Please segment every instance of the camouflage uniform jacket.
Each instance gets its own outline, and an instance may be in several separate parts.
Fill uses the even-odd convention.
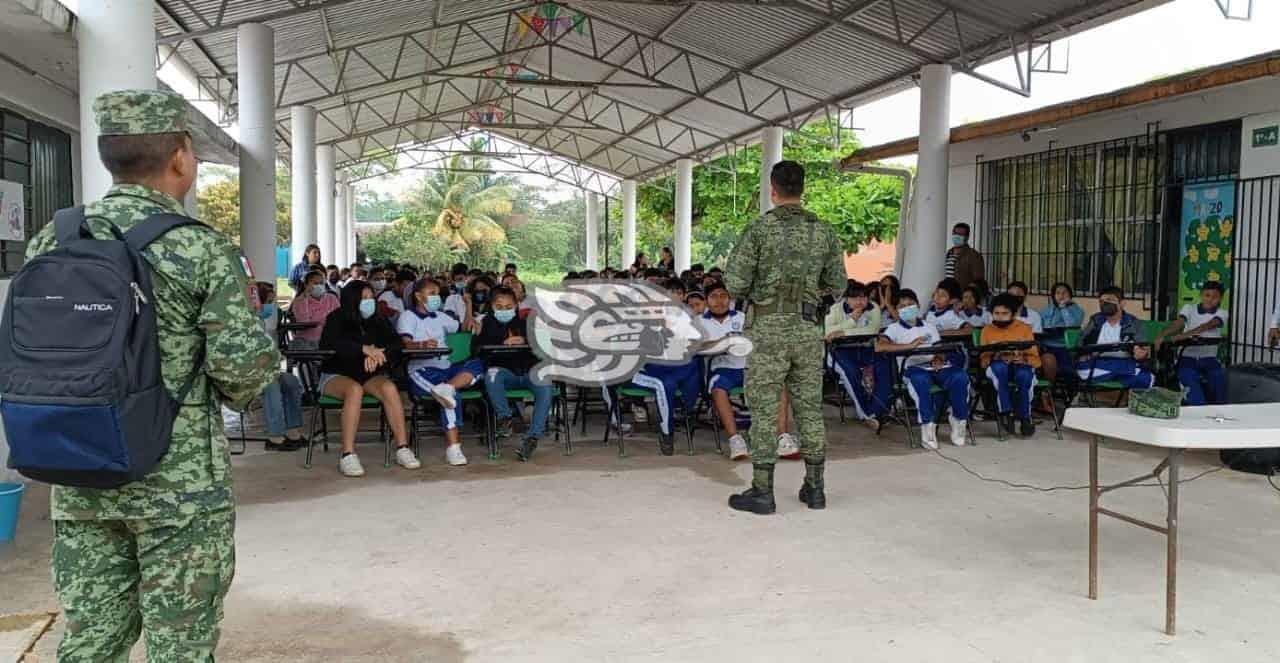
[[[233,506],[229,452],[220,414],[220,401],[241,409],[279,375],[280,357],[274,343],[264,333],[248,303],[246,274],[238,251],[228,238],[211,229],[193,226],[175,229],[150,245],[143,253],[153,270],[153,293],[164,381],[170,392],[176,394],[193,370],[202,343],[205,350],[204,366],[174,424],[170,449],[148,477],[116,489],[91,489],[54,486],[51,516],[56,520],[108,520],[182,517]],[[181,204],[171,196],[140,185],[114,185],[102,200],[86,205],[87,222],[96,238],[110,237],[108,221],[124,232],[155,212],[185,213]],[[52,222],[35,235],[27,250],[28,260],[57,247]]]
[[[798,314],[802,303],[820,305],[820,291],[827,288],[843,290],[847,278],[842,247],[833,229],[815,215],[798,205],[788,204],[770,210],[748,226],[729,257],[724,274],[724,284],[735,296],[747,299],[755,304],[755,315],[761,315],[765,312]]]

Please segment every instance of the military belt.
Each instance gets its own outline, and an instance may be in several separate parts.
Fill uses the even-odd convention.
[[[818,307],[814,304],[791,301],[786,303],[781,302],[768,304],[752,303],[754,316],[781,315],[792,315],[800,317],[808,322],[818,324]]]

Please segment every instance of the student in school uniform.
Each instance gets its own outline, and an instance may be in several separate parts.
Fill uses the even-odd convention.
[[[702,390],[702,359],[696,358],[686,363],[673,365],[648,363],[630,380],[633,385],[653,392],[659,416],[659,447],[662,455],[669,456],[674,455],[674,430],[675,414],[678,408],[690,412],[695,407]],[[611,387],[604,387],[602,391],[606,403],[612,409],[614,394]],[[673,288],[677,283],[682,290],[684,284],[674,279]],[[622,427],[622,421],[613,421],[614,425]]]
[[[1005,351],[1000,353],[984,352],[980,358],[980,362],[996,393],[1000,425],[1011,434],[1015,434],[1014,421],[1015,416],[1019,426],[1017,433],[1025,438],[1034,434],[1034,425],[1031,420],[1031,408],[1036,380],[1035,373],[1041,362],[1038,346],[1033,345],[1026,349]],[[1001,343],[1035,342],[1034,333],[1029,325],[1022,321],[1015,319],[1014,314],[1020,305],[1017,299],[1008,293],[997,296],[992,302],[991,324],[982,329],[981,344],[985,346]]]
[[[446,462],[452,466],[466,465],[467,460],[461,449],[459,429],[463,421],[462,402],[457,396],[457,391],[474,385],[483,373],[483,364],[477,359],[469,359],[453,364],[447,356],[412,360],[408,368],[411,390],[418,398],[430,396],[439,404],[441,411],[441,425],[445,432],[446,450]],[[413,284],[411,304],[399,318],[397,331],[403,339],[406,348],[446,348],[448,335],[459,330],[459,322],[450,311],[442,311],[441,286],[435,279],[423,278]]]
[[[739,432],[730,395],[733,389],[744,387],[747,358],[727,354],[711,358],[709,365],[710,376],[708,386],[714,411],[729,438],[729,455],[731,460],[740,460],[749,457],[749,450],[746,441]],[[711,283],[705,294],[707,302],[706,309],[699,320],[708,342],[713,342],[730,335],[739,335],[743,333],[745,324],[745,315],[730,309],[731,295],[722,283]]]
[[[688,293],[685,298],[685,302],[695,317],[700,317],[705,313],[707,308],[706,296],[701,290],[695,290]],[[729,307],[732,309],[732,300]]]
[[[855,408],[856,418],[878,432],[881,423],[880,419],[891,396],[891,365],[888,361],[878,362],[872,346],[851,347],[832,346],[827,359]],[[867,286],[851,279],[843,294],[843,301],[832,306],[823,323],[828,344],[842,337],[875,337],[882,330],[880,309],[868,299]],[[873,372],[873,388],[870,392],[866,389],[863,378],[864,372],[870,368]]]
[[[916,406],[920,424],[922,445],[930,449],[937,449],[936,405],[930,390],[934,385],[942,387],[950,404],[951,443],[962,447],[966,442],[969,411],[969,381],[967,373],[959,361],[945,354],[917,355],[898,359],[908,392]],[[900,290],[896,304],[899,320],[885,329],[876,343],[876,352],[892,352],[938,345],[942,339],[936,328],[922,321],[917,296],[911,289]]]
[[[394,325],[398,322],[399,314],[405,310],[406,289],[412,289],[414,281],[414,275],[407,271],[398,271],[388,282],[384,291],[377,296],[378,312]]]
[[[925,323],[934,326],[941,334],[946,335],[967,329],[967,323],[957,310],[956,306],[961,298],[961,291],[953,280],[940,282],[933,293],[932,302],[925,315]]]
[[[1141,343],[1146,340],[1140,321],[1123,310],[1123,292],[1119,287],[1111,286],[1103,289],[1099,295],[1099,312],[1088,319],[1082,330],[1081,346],[1134,342]],[[1140,364],[1150,357],[1150,348],[1137,344],[1130,353],[1122,351],[1106,352],[1094,359],[1091,355],[1080,357],[1076,365],[1079,378],[1093,383],[1105,381],[1117,381],[1132,389],[1148,389],[1154,386],[1155,376]]]
[[[974,285],[970,285],[963,289],[961,297],[961,303],[956,314],[972,328],[979,328],[987,326],[990,322],[990,313],[982,303],[983,299],[980,288]]]
[[[1178,381],[1186,391],[1185,401],[1187,405],[1221,404],[1225,402],[1226,392],[1225,370],[1217,358],[1218,346],[1192,346],[1184,349],[1177,365]],[[1215,281],[1208,281],[1201,286],[1201,300],[1199,304],[1185,304],[1180,311],[1178,318],[1163,330],[1154,342],[1157,349],[1165,338],[1170,337],[1176,342],[1190,337],[1221,338],[1228,319],[1227,312],[1220,308],[1223,292],[1222,283]]]
[[[1043,326],[1040,314],[1035,310],[1025,305],[1026,297],[1029,289],[1025,282],[1017,281],[1011,281],[1006,289],[1006,293],[1012,295],[1018,299],[1019,307],[1015,318],[1029,325],[1035,334],[1039,334],[1043,332]]]

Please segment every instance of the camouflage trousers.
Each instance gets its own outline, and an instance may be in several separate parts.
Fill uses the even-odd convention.
[[[756,318],[747,333],[754,346],[745,374],[745,396],[751,410],[752,424],[747,436],[753,465],[774,465],[777,459],[777,439],[775,435],[780,398],[784,389],[789,392],[803,457],[809,460],[825,460],[825,430],[822,408],[822,391],[824,344],[820,327],[797,316],[770,315]]]
[[[235,511],[230,508],[181,518],[133,520],[56,520],[52,560],[53,581],[66,618],[66,631],[58,649],[58,660],[64,663],[121,663],[129,661],[130,651],[144,630],[148,661],[169,663],[213,661],[223,614],[223,601],[233,579],[235,563],[234,539]]]

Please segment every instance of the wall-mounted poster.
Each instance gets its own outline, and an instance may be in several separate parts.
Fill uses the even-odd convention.
[[[24,225],[25,219],[24,214],[25,210],[24,203],[23,185],[5,180],[0,180],[0,240],[25,241]]]
[[[1232,282],[1232,258],[1235,224],[1235,194],[1236,182],[1227,182],[1186,186],[1184,190],[1182,209],[1181,260],[1178,289],[1178,304],[1199,303],[1199,288],[1207,281],[1220,281],[1225,288],[1221,307],[1229,310]]]

